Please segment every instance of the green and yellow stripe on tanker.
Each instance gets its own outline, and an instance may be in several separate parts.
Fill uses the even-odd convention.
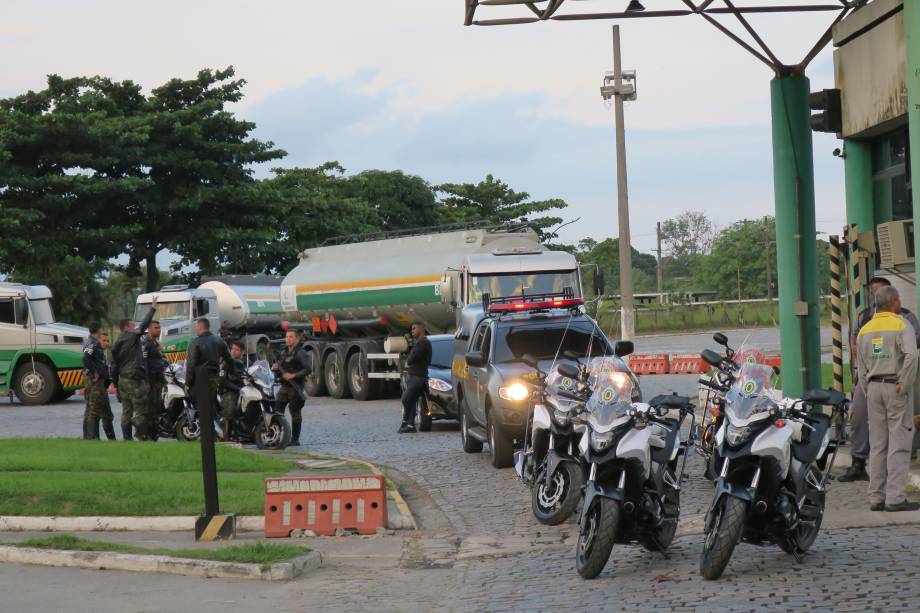
[[[441,276],[417,276],[396,278],[307,285],[298,285],[296,289],[298,310],[305,311],[320,309],[367,307],[383,305],[439,303],[438,284],[441,280]]]
[[[247,294],[243,296],[252,314],[280,314],[282,311],[279,294]]]

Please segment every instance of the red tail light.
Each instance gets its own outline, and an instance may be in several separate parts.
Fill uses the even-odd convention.
[[[579,306],[584,304],[583,300],[579,298],[569,298],[565,299],[559,299],[532,301],[525,301],[506,303],[493,303],[489,305],[489,312],[508,312],[545,309],[552,308],[569,308]]]

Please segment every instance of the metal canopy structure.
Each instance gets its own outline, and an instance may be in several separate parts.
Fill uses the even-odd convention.
[[[527,24],[545,21],[612,20],[699,16],[770,68],[775,75],[770,84],[773,151],[773,168],[781,342],[783,358],[784,394],[797,397],[809,388],[820,387],[820,332],[814,176],[809,79],[805,75],[805,68],[831,40],[833,27],[851,12],[867,4],[869,0],[817,0],[813,3],[782,0],[777,2],[725,0],[645,0],[657,10],[646,10],[639,1],[613,0],[465,0],[465,25],[496,26]],[[748,17],[757,14],[822,13],[834,14],[831,22],[801,59],[794,63],[783,63],[752,25]],[[512,15],[520,10],[522,15],[479,19],[481,13]],[[734,32],[723,21],[736,21],[743,33]],[[585,7],[602,7],[608,10],[585,11]],[[617,12],[609,10],[615,7],[626,8]]]
[[[760,2],[755,5],[735,3],[730,0],[664,0],[650,0],[659,6],[666,4],[675,8],[653,10],[611,11],[584,11],[586,0],[465,0],[465,25],[494,26],[528,24],[543,21],[611,20],[699,16],[708,22],[773,70],[777,76],[803,74],[806,67],[830,41],[832,28],[852,10],[866,4],[867,0],[840,0],[814,4],[791,4],[787,0],[774,3]],[[782,63],[753,27],[746,16],[756,14],[810,13],[817,12],[836,13],[831,23],[817,41],[799,62],[792,64]],[[501,8],[518,7],[525,15],[512,17],[477,19],[478,14]],[[751,38],[752,42],[747,41],[716,18],[727,15],[734,17]],[[595,0],[589,4],[606,7],[625,6],[626,0]]]

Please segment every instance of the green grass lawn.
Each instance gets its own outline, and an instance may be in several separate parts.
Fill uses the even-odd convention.
[[[227,562],[265,564],[272,564],[284,562],[301,555],[308,553],[310,549],[299,545],[259,542],[250,544],[234,545],[218,548],[185,549],[149,548],[80,538],[69,535],[46,536],[8,544],[13,546],[72,551],[111,552],[137,554],[156,555]]]
[[[190,444],[89,441],[70,439],[13,439],[0,441],[0,515],[46,515],[69,516],[100,515],[125,516],[169,515],[194,515],[202,512],[204,506],[199,444]],[[220,503],[223,510],[240,514],[261,514],[264,510],[264,478],[285,475],[293,466],[287,461],[229,447],[217,446],[217,460]]]

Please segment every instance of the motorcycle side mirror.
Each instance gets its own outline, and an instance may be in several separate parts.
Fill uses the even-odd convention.
[[[615,355],[619,357],[623,357],[632,354],[634,351],[634,343],[631,341],[620,340],[615,343],[614,350]]]
[[[531,354],[525,353],[520,358],[521,362],[530,367],[539,370],[539,365],[538,360]]]
[[[725,334],[721,333],[715,333],[713,336],[713,341],[722,346],[726,348],[728,344],[728,340]]]
[[[558,372],[565,377],[573,379],[580,379],[581,373],[580,369],[578,367],[568,363],[560,363],[557,368]]]
[[[721,363],[722,359],[720,355],[710,349],[706,349],[701,352],[701,356],[706,362],[715,367],[719,367]]]

